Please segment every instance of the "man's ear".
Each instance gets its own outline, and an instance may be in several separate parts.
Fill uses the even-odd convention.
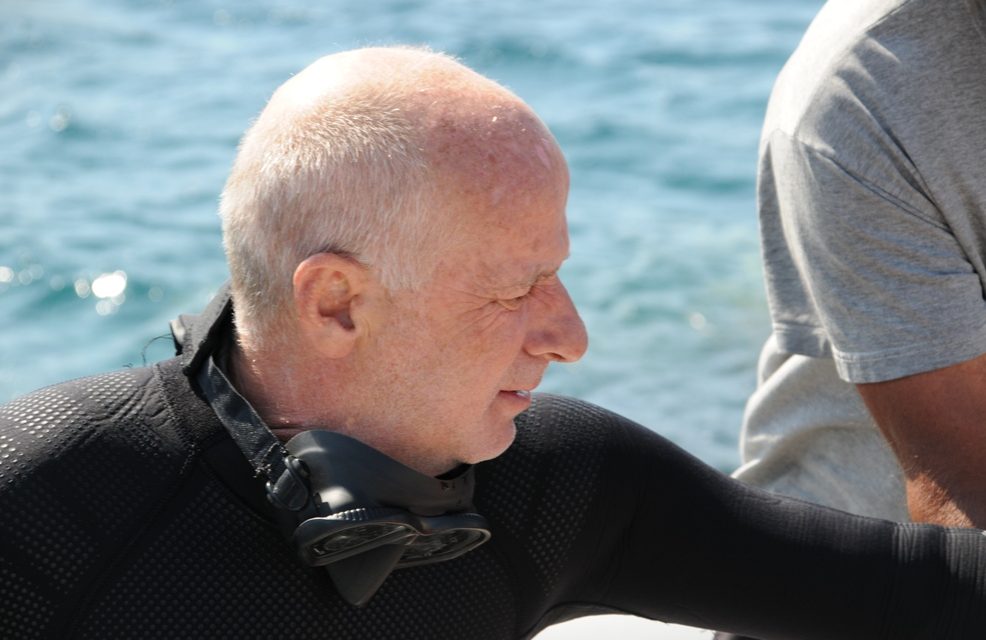
[[[330,358],[341,358],[347,356],[355,345],[360,329],[354,321],[353,306],[358,304],[367,284],[368,270],[354,259],[333,253],[320,253],[309,257],[299,264],[293,275],[293,285],[294,301],[299,327],[306,337],[308,345]]]

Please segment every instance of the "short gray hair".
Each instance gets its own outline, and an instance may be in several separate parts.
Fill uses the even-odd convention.
[[[410,121],[402,109],[402,87],[378,83],[368,83],[319,103],[286,120],[260,117],[245,135],[221,198],[224,244],[231,274],[238,333],[257,345],[276,339],[286,313],[292,310],[292,276],[298,264],[311,255],[327,251],[349,256],[374,268],[386,288],[416,288],[424,276],[422,260],[431,225],[427,224],[426,162],[415,123]]]

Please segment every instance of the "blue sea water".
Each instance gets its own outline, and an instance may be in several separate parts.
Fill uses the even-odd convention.
[[[734,468],[743,403],[754,386],[757,353],[769,330],[761,277],[754,199],[757,138],[772,81],[822,1],[818,0],[615,0],[603,3],[440,0],[365,0],[361,2],[136,0],[0,0],[0,400],[71,377],[162,359],[170,354],[166,322],[179,313],[199,310],[226,276],[215,207],[239,137],[277,85],[320,55],[367,44],[415,43],[446,51],[514,90],[535,108],[555,133],[571,165],[570,221],[573,253],[562,273],[591,333],[591,350],[579,364],[551,369],[541,389],[576,395],[633,417],[723,470]]]

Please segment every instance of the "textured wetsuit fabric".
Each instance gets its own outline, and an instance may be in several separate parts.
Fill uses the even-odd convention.
[[[729,480],[651,432],[604,410],[570,399],[542,396],[518,419],[518,441],[500,458],[477,466],[476,507],[492,524],[493,540],[461,558],[446,563],[394,572],[366,608],[356,609],[338,598],[324,570],[304,567],[278,532],[260,482],[174,359],[155,366],[78,380],[45,389],[0,407],[0,638],[353,638],[502,639],[528,637],[549,622],[575,614],[608,609],[770,638],[879,639],[984,637],[986,633],[986,539],[979,533],[864,519],[770,495]]]

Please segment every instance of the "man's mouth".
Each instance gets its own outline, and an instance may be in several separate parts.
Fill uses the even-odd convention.
[[[501,390],[498,395],[503,400],[513,407],[513,410],[518,413],[527,409],[531,403],[531,391],[519,389],[517,390]]]

